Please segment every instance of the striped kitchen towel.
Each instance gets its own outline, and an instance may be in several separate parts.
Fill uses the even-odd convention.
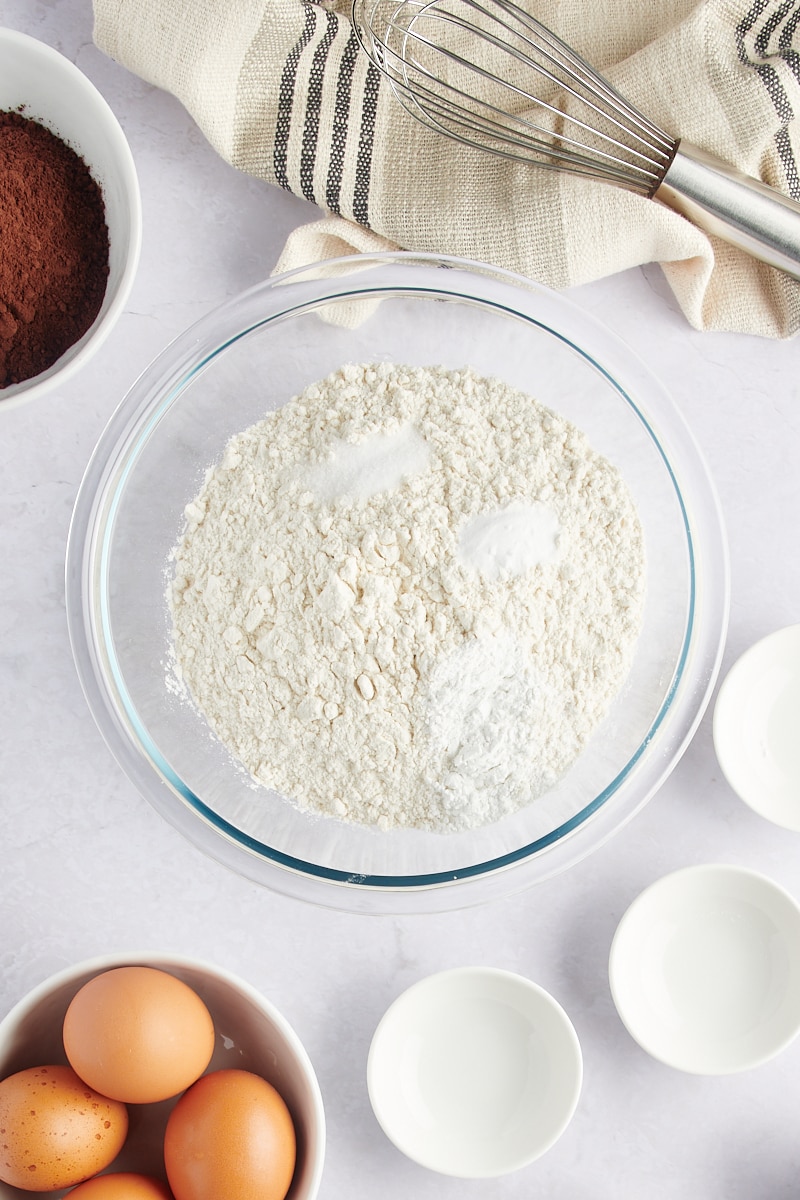
[[[359,47],[345,0],[94,0],[96,44],[128,68],[179,97],[217,151],[235,167],[302,196],[312,205],[308,222],[291,235],[278,266],[284,269],[344,253],[394,247],[473,258],[512,270],[560,289],[651,261],[659,263],[687,319],[694,327],[788,338],[800,328],[800,283],[701,232],[683,217],[647,199],[582,179],[536,170],[450,142],[410,118]],[[800,0],[591,0],[526,0],[532,10],[659,124],[800,200]]]

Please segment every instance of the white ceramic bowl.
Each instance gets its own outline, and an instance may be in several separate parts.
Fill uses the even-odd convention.
[[[443,1174],[465,1178],[496,1178],[525,1166],[544,1154],[564,1132],[577,1106],[582,1082],[582,1057],[578,1038],[566,1013],[550,994],[529,980],[508,971],[488,968],[456,968],[425,978],[404,992],[387,1010],[372,1039],[367,1068],[369,1099],[382,1129],[398,1148],[417,1163]]]
[[[271,1002],[240,978],[210,963],[168,955],[137,953],[100,957],[79,963],[45,980],[25,997],[0,1022],[0,1079],[31,1066],[66,1063],[61,1034],[64,1015],[72,998],[85,982],[106,970],[125,965],[148,965],[171,973],[192,987],[207,1005],[215,1024],[216,1044],[208,1071],[232,1067],[251,1071],[267,1079],[279,1091],[290,1109],[297,1136],[297,1166],[287,1200],[314,1200],[320,1187],[325,1153],[325,1118],[320,1090],[311,1061],[293,1029]],[[167,1119],[177,1097],[159,1104],[129,1106],[129,1132],[125,1145],[109,1171],[138,1171],[164,1179],[162,1144]],[[0,1181],[0,1200],[23,1200],[32,1194]],[[39,1193],[46,1197],[62,1197],[66,1191]]]
[[[727,781],[740,798],[759,815],[788,830],[800,833],[800,625],[793,625],[777,631],[750,647],[731,668],[720,689],[714,709],[713,736],[717,757]]]
[[[683,868],[656,881],[633,902],[619,923],[610,951],[609,974],[613,999],[622,1020],[634,1039],[654,1058],[688,1073],[723,1076],[751,1068],[776,1056],[800,1031],[800,908],[787,892],[760,873],[722,863]]]
[[[63,55],[36,39],[10,29],[0,28],[0,111],[22,110],[22,115],[40,123],[70,146],[85,162],[103,194],[109,237],[109,275],[104,300],[91,328],[50,367],[33,378],[0,389],[0,413],[45,394],[71,377],[101,346],[124,309],[134,281],[141,245],[141,201],[135,166],[125,135],[107,102],[85,75]]]

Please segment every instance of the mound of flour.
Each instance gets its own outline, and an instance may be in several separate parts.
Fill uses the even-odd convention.
[[[233,439],[186,511],[186,527],[174,552],[170,599],[175,671],[215,733],[255,780],[287,796],[300,808],[382,828],[402,826],[453,832],[483,825],[536,800],[572,764],[625,680],[640,627],[645,578],[642,534],[635,507],[618,472],[572,424],[501,381],[470,371],[385,365],[347,365]]]

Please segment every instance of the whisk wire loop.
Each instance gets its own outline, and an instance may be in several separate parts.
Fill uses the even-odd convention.
[[[431,99],[427,109],[415,112],[412,107],[417,102],[409,97],[400,97],[402,103],[413,116],[436,131],[472,148],[485,148],[476,142],[474,135],[476,127],[488,138],[495,138],[497,143],[492,149],[493,154],[519,162],[524,161],[525,155],[530,153],[531,139],[529,134],[521,134],[517,138],[508,129],[486,117],[478,119],[459,116],[452,108],[442,114],[443,120],[437,120],[435,97]],[[542,159],[537,165],[546,170],[574,173],[624,185],[623,169],[614,170],[612,166],[599,164],[590,167],[583,156],[564,149],[559,153],[559,162]],[[463,135],[459,132],[462,128],[466,131]],[[547,152],[547,147],[543,145],[543,152]]]
[[[353,21],[363,49],[388,79],[404,108],[421,123],[458,141],[506,158],[594,177],[648,195],[657,188],[675,151],[675,142],[622,97],[575,52],[513,0],[354,0]]]
[[[621,158],[597,146],[595,153],[621,166],[626,166],[633,170],[661,169],[664,160],[646,152],[651,144],[643,137],[618,120],[549,70],[542,67],[539,74],[563,89],[576,101],[583,101],[593,112],[609,121],[612,127],[634,140],[639,145],[633,145],[595,127],[571,113],[546,101],[525,88],[508,80],[503,83],[509,92],[587,134],[594,134],[604,145],[628,153],[634,161]],[[531,134],[548,136],[552,131],[517,113],[510,113],[485,99],[480,100],[452,84],[433,75],[423,63],[406,49],[400,75],[407,89],[412,91],[407,72],[411,67],[423,78],[436,82],[439,87],[459,97],[525,127]],[[415,29],[413,23],[402,30],[406,47],[410,38],[422,46],[440,53],[457,66],[462,67],[489,81],[495,81],[492,72],[444,45],[438,45]],[[482,34],[488,43],[525,65],[530,61],[515,47],[506,45],[493,34],[483,31],[471,22],[460,19],[456,23],[460,29],[477,35]],[[462,104],[457,112],[460,119],[469,112],[482,128],[486,129],[477,108],[465,108]],[[584,144],[563,132],[559,136],[560,144],[583,150]],[[436,12],[435,19],[445,22],[454,21],[450,13]],[[495,136],[503,137],[502,125],[493,126]],[[464,0],[469,6],[481,12],[486,12],[480,5]],[[434,97],[437,93],[426,88],[426,96]]]
[[[422,80],[430,74],[419,67],[420,77],[416,83],[413,95],[409,93],[400,97],[408,109],[412,104],[418,109],[411,114],[432,125],[441,133],[451,132],[454,127],[466,134],[458,139],[468,143],[467,133],[478,131],[515,150],[507,155],[516,158],[529,151],[539,138],[546,138],[549,131],[523,114],[509,114],[486,102],[479,113],[459,104],[455,97],[465,97],[465,93],[450,84],[446,86],[452,94],[445,103],[436,91],[427,88]],[[596,177],[622,178],[626,171],[640,170],[644,173],[648,169],[599,149],[597,153],[601,160],[592,167],[591,174]],[[589,169],[581,153],[582,143],[562,133],[559,156],[562,166],[567,163],[588,173]],[[544,154],[550,152],[550,145],[542,139],[539,143]],[[540,165],[556,168],[556,164],[544,162]],[[625,144],[614,142],[623,152]],[[526,96],[522,90],[517,90],[517,95]],[[498,145],[495,153],[502,153]]]
[[[665,151],[671,153],[674,146],[674,140],[637,108],[633,105],[605,79],[597,74],[592,66],[571,47],[530,14],[512,0],[494,0],[496,7],[515,19],[520,25],[528,28],[534,36],[531,45],[544,53],[552,52],[552,62],[568,71],[579,85],[620,113],[625,115],[634,127],[639,129],[661,145]],[[473,0],[465,0],[467,4]]]

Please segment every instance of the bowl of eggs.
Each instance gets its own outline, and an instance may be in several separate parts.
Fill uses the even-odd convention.
[[[66,382],[103,344],[125,308],[138,268],[142,225],[140,191],[134,162],[125,134],[104,97],[81,70],[59,52],[39,40],[13,30],[0,28],[0,157],[5,187],[0,203],[4,263],[0,279],[0,414],[43,395]]]
[[[398,253],[344,258],[273,278],[211,312],[161,353],[124,398],[96,446],[77,497],[67,549],[66,606],[73,653],[86,699],[109,747],[144,797],[199,848],[246,877],[299,899],[359,912],[413,912],[462,907],[521,889],[578,863],[638,812],[675,766],[700,721],[718,672],[727,623],[729,583],[726,543],[717,498],[702,455],[676,406],[647,366],[609,331],[561,294],[479,263]]]
[[[311,1062],[291,1026],[269,1001],[246,982],[213,965],[189,959],[151,954],[103,957],[80,963],[42,982],[0,1021],[0,1124],[4,1131],[0,1162],[0,1199],[9,1200],[36,1192],[50,1197],[74,1196],[76,1200],[231,1200],[314,1200],[319,1190],[325,1151],[325,1120],[320,1091]]]

